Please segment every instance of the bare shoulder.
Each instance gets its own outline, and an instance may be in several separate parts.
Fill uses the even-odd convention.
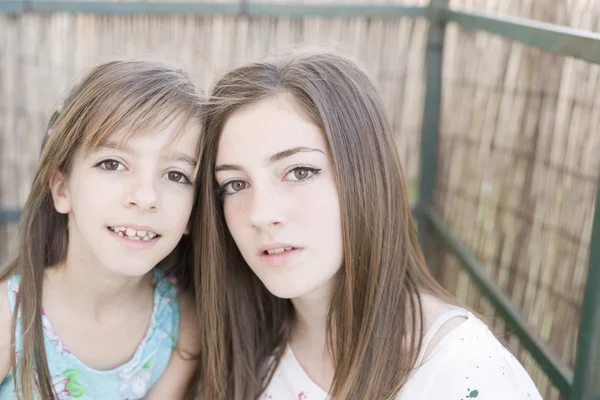
[[[6,318],[10,319],[12,314],[10,309],[10,305],[8,299],[8,280],[6,279],[1,281],[0,282],[0,323],[4,323]]]
[[[195,297],[190,294],[186,293],[179,293],[180,313],[180,321],[179,338],[177,346],[180,350],[191,355],[192,357],[196,357],[199,352],[199,333],[197,309]]]
[[[12,319],[12,314],[8,298],[8,284],[7,280],[0,281],[0,383],[8,373],[10,369],[10,350]]]
[[[421,294],[423,317],[423,331],[424,333],[428,332],[434,323],[444,314],[454,309],[454,307],[440,299],[430,294]],[[451,332],[465,322],[468,318],[461,316],[457,316],[451,318],[442,325],[429,343],[425,352],[424,356],[425,360],[442,340]]]
[[[149,400],[156,400],[169,399],[178,400],[186,398],[186,394],[190,391],[197,368],[199,351],[199,339],[197,323],[196,303],[193,296],[183,293],[179,293],[179,310],[180,316],[179,333],[176,348],[172,353],[168,364],[164,372],[144,399]]]

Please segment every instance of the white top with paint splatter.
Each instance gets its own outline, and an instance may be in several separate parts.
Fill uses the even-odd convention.
[[[461,316],[468,319],[447,334],[423,362],[421,353],[416,363],[419,367],[415,368],[398,395],[396,400],[507,400],[541,400],[542,398],[528,374],[517,360],[497,339],[485,324],[471,313],[461,308],[457,308],[440,316],[425,335],[422,348],[426,350],[430,342],[442,325],[454,317]],[[305,372],[288,346],[276,371],[261,400],[325,400],[328,394],[312,381]]]

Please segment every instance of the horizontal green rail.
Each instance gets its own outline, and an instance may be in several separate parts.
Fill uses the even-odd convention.
[[[249,1],[245,5],[245,14],[253,16],[276,17],[309,17],[332,18],[364,17],[383,18],[398,18],[402,17],[417,18],[426,16],[426,7],[394,5],[355,5],[327,4],[312,5],[310,4],[268,4]]]
[[[334,18],[364,17],[381,18],[397,18],[404,17],[417,18],[426,16],[426,7],[391,5],[376,5],[312,4],[278,4],[252,1],[235,3],[179,2],[145,2],[71,1],[19,0],[0,0],[0,12],[15,14],[29,12],[58,12],[125,15],[140,14],[158,14],[162,15],[177,14],[189,14],[239,16],[296,18],[307,17]]]
[[[487,298],[504,320],[507,325],[518,338],[560,392],[568,397],[573,380],[573,372],[560,360],[555,356],[530,328],[525,318],[512,303],[508,296],[489,275],[469,251],[452,232],[439,214],[431,207],[421,208],[417,207],[416,211],[426,217],[441,237],[450,250],[454,253],[479,289]]]
[[[600,33],[596,33],[510,15],[486,13],[474,10],[464,11],[448,8],[435,3],[428,7],[396,5],[355,5],[330,3],[314,4],[302,4],[288,3],[280,4],[252,1],[229,3],[191,2],[123,2],[67,0],[0,0],[0,13],[19,14],[29,12],[49,13],[56,12],[124,15],[149,14],[167,15],[180,14],[299,18],[305,17],[336,18],[368,17],[375,18],[426,18],[436,21],[456,22],[465,28],[485,31],[560,55],[576,57],[594,63],[600,64]]]
[[[491,14],[473,11],[460,11],[453,9],[443,9],[440,17],[447,21],[455,22],[465,28],[485,31],[553,53],[561,55],[579,58],[593,63],[600,64],[600,33],[596,33],[520,17],[500,14]]]

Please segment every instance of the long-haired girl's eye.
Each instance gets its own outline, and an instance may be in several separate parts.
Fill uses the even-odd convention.
[[[114,171],[123,170],[124,166],[118,161],[111,159],[107,159],[109,160],[104,160],[95,165],[97,167],[103,170],[110,171]]]
[[[247,182],[239,180],[234,180],[226,183],[219,188],[219,192],[221,196],[226,195],[234,194],[248,188],[249,184]]]
[[[300,182],[308,180],[319,174],[321,169],[303,166],[298,166],[289,171],[286,175],[286,180]]]
[[[166,178],[170,181],[177,183],[186,184],[191,184],[191,182],[189,178],[183,173],[178,171],[171,171],[165,174]]]

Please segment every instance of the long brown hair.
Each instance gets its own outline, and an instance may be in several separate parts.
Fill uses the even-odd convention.
[[[405,180],[391,129],[383,110],[382,100],[366,74],[350,60],[331,52],[296,52],[283,58],[247,64],[228,72],[214,86],[207,107],[196,224],[198,252],[196,256],[197,292],[203,342],[202,389],[203,398],[212,400],[256,398],[263,392],[280,360],[289,336],[293,312],[291,302],[270,294],[244,261],[226,225],[221,200],[215,189],[214,170],[220,136],[226,121],[238,109],[266,98],[283,94],[290,96],[322,131],[328,144],[340,199],[343,239],[344,262],[331,301],[327,319],[328,346],[333,355],[335,370],[330,396],[334,399],[392,399],[404,384],[416,361],[422,338],[423,320],[420,293],[425,292],[443,295],[443,291],[429,274],[417,238],[405,185]]]
[[[203,99],[183,71],[163,63],[138,60],[125,60],[105,63],[94,68],[71,90],[62,106],[52,116],[48,125],[48,135],[45,131],[39,165],[22,216],[19,255],[0,270],[0,280],[4,280],[14,273],[20,276],[20,285],[12,322],[12,347],[11,354],[13,377],[17,396],[30,400],[38,390],[43,400],[55,398],[45,351],[41,316],[42,286],[44,268],[58,264],[66,258],[68,235],[68,216],[58,213],[54,207],[50,189],[50,178],[57,170],[67,176],[71,170],[74,156],[78,151],[93,151],[117,130],[125,128],[127,137],[154,131],[157,126],[177,120],[182,121],[177,132],[182,132],[191,123],[201,126]],[[193,276],[189,267],[191,259],[191,247],[189,238],[184,237],[175,250],[161,263],[161,267],[170,268],[183,286],[191,286]],[[16,367],[14,344],[19,314],[23,348]]]

